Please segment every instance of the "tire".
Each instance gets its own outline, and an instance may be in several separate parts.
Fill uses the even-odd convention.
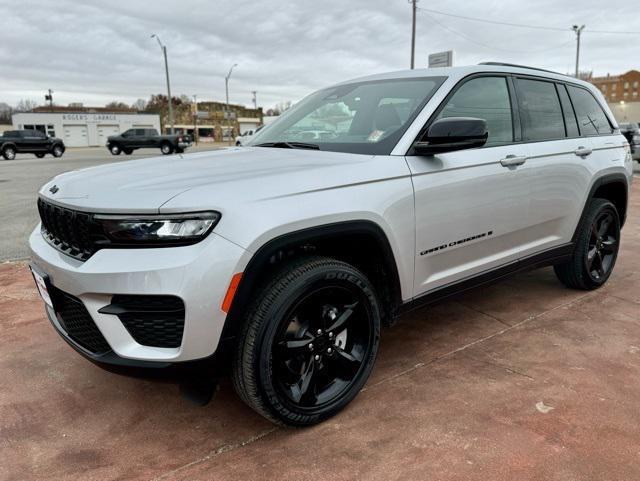
[[[122,151],[119,145],[115,144],[114,144],[109,149],[112,155],[120,155],[121,151]]]
[[[7,160],[14,160],[16,156],[16,151],[15,147],[11,146],[7,146],[2,150],[2,154],[6,161]]]
[[[310,257],[291,262],[273,276],[271,281],[258,290],[254,304],[248,310],[235,354],[232,377],[235,390],[250,407],[266,418],[278,424],[297,426],[306,426],[318,423],[338,413],[358,394],[369,377],[376,358],[380,337],[381,309],[373,287],[365,275],[349,264],[326,257]]]
[[[126,148],[122,150],[126,155],[131,155],[133,151],[133,149]]]
[[[163,155],[168,155],[172,154],[174,150],[173,146],[169,143],[166,142],[161,145],[160,149]]]
[[[43,153],[37,153],[34,155],[38,158],[44,158],[45,156],[45,154]]]
[[[61,158],[64,153],[64,148],[60,145],[55,145],[52,150],[52,155],[57,158]]]
[[[559,280],[569,288],[585,290],[592,290],[603,286],[612,273],[617,257],[620,241],[620,222],[618,213],[614,205],[606,199],[594,198],[591,202],[579,228],[577,241],[571,259],[564,263],[553,266],[555,273]]]
[[[237,146],[241,146],[242,145],[240,141],[236,141],[235,145]]]

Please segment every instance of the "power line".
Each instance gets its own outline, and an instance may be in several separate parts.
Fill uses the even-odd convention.
[[[500,21],[486,19],[449,13],[417,6],[417,9],[424,12],[456,18],[472,21],[497,25],[509,26],[513,27],[552,31],[563,31],[561,32],[571,31],[571,29],[565,28],[522,24]],[[640,35],[640,31],[618,31],[596,30],[588,29],[589,33],[609,34]]]
[[[542,49],[532,50],[516,50],[500,48],[480,42],[469,36],[459,31],[449,27],[430,15],[425,14],[425,16],[442,28],[454,34],[459,36],[472,43],[488,49],[510,53],[528,54],[533,53],[539,53],[552,50],[556,50],[573,42],[573,39],[555,46]],[[570,32],[571,30],[566,29],[565,32]],[[425,8],[420,10],[426,10]]]

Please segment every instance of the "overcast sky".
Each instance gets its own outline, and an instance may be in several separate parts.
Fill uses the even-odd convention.
[[[161,52],[151,33],[157,33],[168,48],[172,95],[196,94],[203,99],[224,100],[224,77],[231,64],[238,63],[230,82],[230,102],[250,105],[252,90],[257,90],[259,105],[268,107],[280,101],[297,100],[316,89],[339,81],[368,74],[408,68],[410,52],[411,8],[407,0],[266,0],[244,1],[190,0],[98,0],[0,0],[0,101],[15,105],[21,98],[42,101],[45,89],[52,88],[56,103],[80,102],[98,106],[115,99],[129,103],[166,90]],[[575,57],[575,34],[569,29],[573,23],[587,24],[582,37],[581,67],[597,74],[620,73],[639,66],[640,35],[595,34],[588,30],[640,31],[637,3],[627,1],[582,0],[578,1],[542,0],[460,1],[420,0],[418,6],[454,14],[508,22],[563,28],[567,31],[550,31],[494,25],[419,11],[417,19],[416,67],[426,67],[428,54],[454,48],[456,65],[492,60],[527,64],[564,72],[573,72]]]

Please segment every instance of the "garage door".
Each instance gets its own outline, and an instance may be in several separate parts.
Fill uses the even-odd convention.
[[[64,135],[64,141],[66,146],[75,147],[81,147],[88,146],[89,144],[88,134],[86,125],[63,125]]]
[[[98,137],[98,141],[100,146],[104,146],[106,143],[109,136],[117,135],[121,132],[118,125],[98,125],[97,127]]]

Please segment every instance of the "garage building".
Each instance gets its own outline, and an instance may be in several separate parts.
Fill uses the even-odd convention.
[[[37,111],[25,113],[17,113],[12,116],[13,129],[34,129],[39,130],[50,136],[61,138],[67,147],[105,146],[108,136],[116,135],[131,128],[154,128],[160,133],[160,119],[158,114],[130,112],[112,112],[97,108],[77,111],[56,110],[55,106],[52,112]]]

